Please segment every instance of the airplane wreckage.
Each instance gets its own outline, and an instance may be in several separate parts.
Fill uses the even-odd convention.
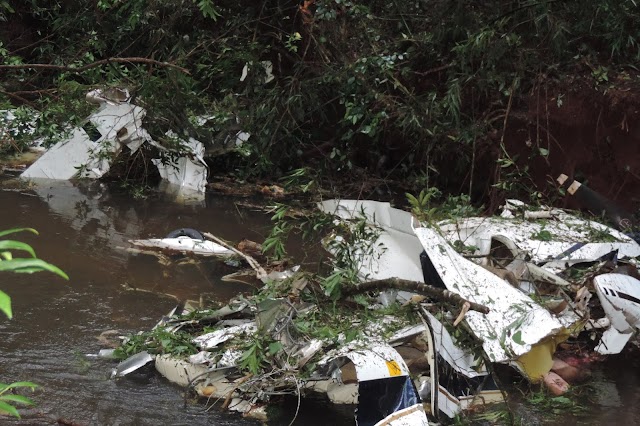
[[[534,209],[517,200],[507,200],[500,216],[455,218],[432,223],[420,223],[412,214],[375,201],[331,200],[319,203],[319,210],[334,216],[334,223],[352,231],[357,226],[367,230],[368,241],[333,234],[323,240],[326,249],[336,258],[345,246],[355,274],[335,297],[297,268],[268,274],[251,256],[210,235],[181,230],[163,239],[131,241],[139,253],[157,249],[172,253],[196,253],[223,257],[240,256],[248,262],[264,285],[254,296],[237,297],[224,306],[213,308],[180,305],[147,334],[125,337],[119,355],[132,355],[113,370],[113,377],[121,377],[151,362],[164,377],[232,410],[265,421],[267,404],[285,395],[325,395],[334,404],[354,404],[357,425],[426,425],[469,409],[506,401],[492,374],[495,363],[509,365],[530,382],[544,384],[552,394],[561,395],[569,389],[571,382],[582,380],[589,374],[570,360],[579,357],[598,359],[617,354],[632,344],[640,322],[640,276],[636,268],[640,245],[629,235],[605,225],[556,208]],[[152,336],[153,332],[180,335],[190,350],[180,354],[170,352]]]
[[[40,155],[20,176],[28,180],[69,180],[75,178],[100,179],[109,172],[113,163],[120,154],[127,152],[132,156],[144,145],[155,148],[156,157],[151,160],[165,184],[165,189],[175,196],[176,201],[191,203],[204,201],[209,167],[204,159],[237,149],[250,138],[250,134],[243,131],[232,131],[219,141],[210,141],[208,145],[191,137],[182,136],[170,129],[161,138],[170,143],[164,144],[155,140],[142,124],[147,110],[132,103],[128,90],[110,87],[91,90],[86,95],[86,101],[99,107],[83,121],[82,125],[67,129],[67,135],[46,150],[38,145],[43,141],[35,140],[32,149]],[[0,124],[7,125],[15,120],[15,115],[10,111],[0,111]],[[194,118],[196,127],[205,125],[212,117],[199,116]],[[27,133],[33,133],[33,123],[25,123]]]
[[[113,378],[122,377],[151,362],[165,378],[245,415],[265,419],[267,403],[282,396],[322,394],[335,404],[355,404],[357,425],[425,425],[444,416],[452,418],[464,410],[504,401],[504,395],[493,378],[492,365],[509,364],[531,383],[543,383],[554,395],[564,394],[572,382],[589,375],[569,360],[590,353],[596,358],[618,354],[632,344],[640,323],[640,275],[636,267],[640,248],[633,235],[555,208],[534,209],[516,200],[508,200],[499,217],[465,217],[421,224],[412,214],[375,201],[328,200],[318,206],[345,229],[366,228],[367,239],[356,239],[334,234],[323,241],[333,257],[348,255],[353,274],[345,284],[340,270],[330,276],[341,290],[331,293],[298,268],[266,271],[250,254],[210,235],[187,229],[156,239],[131,241],[133,253],[159,251],[246,260],[264,286],[253,297],[237,297],[219,308],[182,304],[158,323],[151,333],[126,337],[116,354],[131,355],[114,369]],[[63,141],[53,146],[21,174],[23,178],[70,179],[77,176],[99,178],[108,172],[112,161],[126,146],[132,154],[144,144],[154,145],[161,157],[153,160],[162,178],[180,189],[179,197],[203,199],[208,175],[204,144],[192,138],[182,139],[170,131],[164,136],[180,140],[179,152],[157,143],[142,126],[145,110],[131,103],[126,89],[96,89],[86,98],[100,107]],[[557,180],[571,194],[602,205],[597,195],[563,175]],[[234,149],[250,138],[247,132],[228,135],[220,150]],[[614,208],[607,212],[617,229],[629,230],[629,218]],[[170,336],[180,336],[179,352],[162,344]],[[101,357],[113,353],[103,349]],[[164,336],[159,343],[153,334]]]

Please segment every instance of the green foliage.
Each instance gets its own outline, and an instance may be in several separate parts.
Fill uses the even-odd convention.
[[[433,206],[433,199],[436,199],[441,196],[441,192],[436,187],[432,187],[428,189],[423,189],[417,197],[409,193],[405,194],[411,208],[411,212],[421,221],[431,221],[438,208]]]
[[[273,252],[273,256],[276,260],[284,258],[286,255],[285,243],[288,236],[292,229],[292,227],[285,218],[289,208],[287,205],[281,204],[274,205],[275,212],[271,219],[275,224],[271,230],[270,235],[265,240],[263,244],[263,253]]]
[[[248,371],[256,375],[266,363],[265,351],[261,339],[254,339],[249,345],[247,349],[242,353],[238,367],[242,370]]]
[[[543,241],[547,242],[552,240],[553,239],[553,235],[548,230],[544,229],[544,225],[539,231],[535,232],[531,235],[531,239],[536,240]]]
[[[569,394],[558,396],[554,396],[543,390],[533,393],[528,398],[526,402],[541,412],[545,413],[550,416],[557,415],[577,415],[584,414],[587,408],[577,400],[580,393],[580,388],[577,389]]]
[[[50,271],[68,280],[68,276],[63,271],[56,267],[37,258],[34,250],[30,245],[17,241],[4,239],[0,241],[0,272],[29,273],[44,271]],[[29,382],[16,382],[9,384],[4,384],[0,383],[0,414],[5,415],[10,415],[19,418],[20,416],[18,411],[15,407],[16,404],[23,405],[33,405],[33,401],[25,396],[13,393],[13,390],[21,388],[28,388],[33,391],[39,385]],[[12,319],[11,299],[6,293],[0,290],[0,309],[8,318]],[[0,231],[0,238],[16,233],[23,232],[30,232],[38,235],[37,230],[30,228],[14,228],[8,230]],[[15,251],[27,253],[31,258],[14,258]]]
[[[4,239],[0,241],[0,272],[29,273],[48,271],[58,275],[67,280],[68,276],[61,270],[55,266],[37,258],[35,252],[30,245],[17,241]],[[0,309],[7,317],[12,318],[11,299],[7,294],[0,290]],[[0,232],[0,237],[20,232],[29,232],[37,234],[37,231],[31,228],[15,228]],[[20,257],[14,257],[14,251],[25,252],[31,257],[24,258]]]
[[[115,350],[114,356],[120,359],[125,359],[132,355],[145,350],[153,354],[170,354],[181,357],[187,356],[197,353],[197,349],[192,342],[193,336],[187,332],[181,331],[170,332],[163,328],[156,328],[151,331],[131,336],[129,336],[126,342]]]
[[[542,84],[552,84],[564,73],[586,63],[596,85],[609,86],[620,69],[640,60],[640,11],[634,0],[605,0],[597,2],[517,2],[493,0],[480,4],[476,2],[374,1],[317,0],[312,7],[295,2],[187,0],[75,1],[59,2],[0,0],[0,20],[10,21],[8,28],[27,26],[35,39],[28,49],[8,31],[0,47],[2,64],[51,64],[78,68],[108,58],[141,57],[185,67],[187,73],[166,66],[112,61],[79,72],[24,68],[2,69],[1,88],[0,103],[30,105],[37,113],[35,134],[12,135],[18,145],[40,135],[54,143],[63,131],[82,121],[92,107],[83,100],[86,90],[105,85],[129,88],[135,102],[148,110],[145,127],[161,143],[172,144],[164,134],[169,129],[204,141],[210,152],[241,129],[251,133],[251,138],[235,153],[219,161],[242,178],[281,177],[289,170],[313,170],[315,175],[348,179],[363,171],[402,180],[415,188],[423,189],[415,170],[435,169],[431,182],[444,190],[472,186],[470,193],[523,192],[531,187],[528,170],[517,164],[523,160],[487,149],[492,161],[498,161],[502,172],[480,183],[474,181],[475,145],[501,149],[488,135],[502,133],[510,102],[521,104]],[[262,61],[270,61],[276,79],[265,84]],[[532,154],[547,158],[549,147],[533,146]],[[249,64],[247,77],[241,80],[242,69]],[[193,118],[208,117],[203,123]]]
[[[20,418],[20,415],[15,406],[17,404],[29,406],[34,405],[33,401],[25,396],[13,393],[9,393],[16,389],[25,388],[33,390],[39,386],[31,382],[15,382],[10,384],[6,384],[0,383],[0,414],[5,415],[9,415]]]
[[[212,0],[193,0],[197,5],[201,12],[204,17],[212,19],[213,21],[217,21],[217,18],[221,17],[219,11],[214,5]]]
[[[386,249],[383,244],[377,241],[380,235],[380,229],[370,223],[362,209],[358,218],[350,222],[341,224],[335,227],[333,233],[323,239],[326,247],[332,255],[331,260],[332,273],[320,280],[326,295],[335,300],[340,299],[342,289],[346,286],[356,284],[366,277],[359,277],[359,271],[365,258],[375,258],[376,252],[380,256]]]

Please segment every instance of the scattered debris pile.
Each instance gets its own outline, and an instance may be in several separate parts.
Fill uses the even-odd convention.
[[[99,105],[98,109],[87,117],[83,125],[69,130],[67,136],[44,152],[36,161],[21,174],[22,179],[54,179],[67,180],[77,177],[97,179],[103,177],[110,169],[112,163],[126,146],[131,156],[136,153],[144,143],[157,148],[158,158],[151,159],[163,179],[181,189],[179,197],[200,198],[204,196],[208,174],[208,167],[205,161],[205,155],[214,156],[214,150],[205,151],[205,144],[191,137],[184,138],[170,130],[163,136],[167,139],[175,142],[175,147],[169,148],[154,140],[142,125],[147,110],[131,103],[131,96],[127,90],[115,88],[94,89],[85,95],[88,102]],[[231,142],[227,140],[217,146],[215,156],[237,148],[249,139],[250,135],[246,132],[238,131]],[[205,124],[207,117],[199,117],[198,121]]]
[[[182,306],[165,318],[150,332],[128,338],[117,352],[122,356],[134,356],[117,367],[115,376],[125,375],[132,367],[155,361],[156,370],[173,382],[192,388],[201,396],[221,402],[223,407],[265,419],[264,405],[285,395],[324,395],[335,404],[356,404],[356,424],[422,425],[443,414],[451,418],[463,410],[505,401],[491,373],[492,363],[510,364],[532,383],[543,383],[557,396],[569,389],[569,382],[582,380],[589,375],[567,362],[576,352],[609,355],[623,351],[640,324],[640,285],[636,259],[640,254],[640,245],[624,233],[559,209],[532,209],[517,200],[508,200],[500,217],[461,217],[428,224],[420,223],[409,213],[375,201],[333,200],[320,203],[320,210],[335,216],[340,229],[360,232],[364,240],[331,234],[323,242],[336,259],[347,256],[353,278],[346,283],[344,271],[334,261],[334,273],[321,280],[301,270],[269,275],[250,255],[240,253],[265,284],[254,297],[238,297],[221,308]],[[196,251],[208,243],[204,238],[187,243]],[[183,249],[189,236],[179,236],[176,243]],[[219,255],[229,255],[230,247],[222,247]]]

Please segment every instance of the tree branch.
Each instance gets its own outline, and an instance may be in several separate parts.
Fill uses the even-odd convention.
[[[369,291],[380,290],[388,288],[393,288],[425,295],[464,307],[465,303],[469,303],[469,309],[480,312],[484,314],[488,314],[490,309],[486,306],[469,301],[463,298],[459,295],[448,290],[439,288],[419,282],[395,278],[387,278],[389,279],[378,280],[366,282],[343,288],[341,292],[343,296],[348,296]]]
[[[140,57],[126,57],[122,58],[117,57],[113,58],[108,58],[78,67],[73,67],[61,65],[47,64],[30,64],[8,65],[0,65],[0,69],[50,69],[76,73],[80,73],[99,66],[112,63],[136,63],[149,64],[167,68],[171,68],[176,69],[185,74],[190,75],[190,71],[185,68],[166,62],[157,61],[152,59]]]

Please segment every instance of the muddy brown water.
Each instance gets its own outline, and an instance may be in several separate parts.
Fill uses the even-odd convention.
[[[262,242],[269,229],[269,216],[238,206],[233,199],[207,197],[206,201],[190,205],[177,204],[164,194],[140,200],[97,183],[77,186],[66,182],[48,182],[29,189],[5,180],[0,183],[0,229],[24,226],[36,228],[41,235],[19,234],[18,239],[30,243],[40,257],[62,268],[72,279],[68,282],[47,273],[28,275],[3,274],[0,287],[13,298],[14,320],[0,319],[0,382],[31,380],[41,386],[32,396],[37,406],[23,410],[23,420],[0,419],[0,424],[43,425],[56,424],[59,418],[80,425],[254,425],[258,422],[207,408],[204,402],[185,401],[183,389],[168,382],[150,368],[115,381],[108,378],[115,362],[84,357],[103,348],[97,337],[103,331],[116,329],[126,334],[149,329],[176,304],[169,294],[182,299],[197,298],[204,293],[222,301],[242,291],[251,292],[250,286],[221,282],[220,277],[235,270],[215,260],[194,264],[163,266],[152,256],[130,254],[122,249],[129,239],[163,236],[176,228],[189,227],[208,231],[234,242],[246,238]],[[585,408],[577,415],[542,413],[517,402],[516,411],[524,417],[526,424],[640,424],[640,359],[636,352],[615,357],[595,367]],[[302,404],[296,425],[353,424],[352,412],[314,402]],[[296,410],[296,400],[282,402],[272,424],[288,424]],[[125,286],[148,290],[144,292],[126,290]]]

